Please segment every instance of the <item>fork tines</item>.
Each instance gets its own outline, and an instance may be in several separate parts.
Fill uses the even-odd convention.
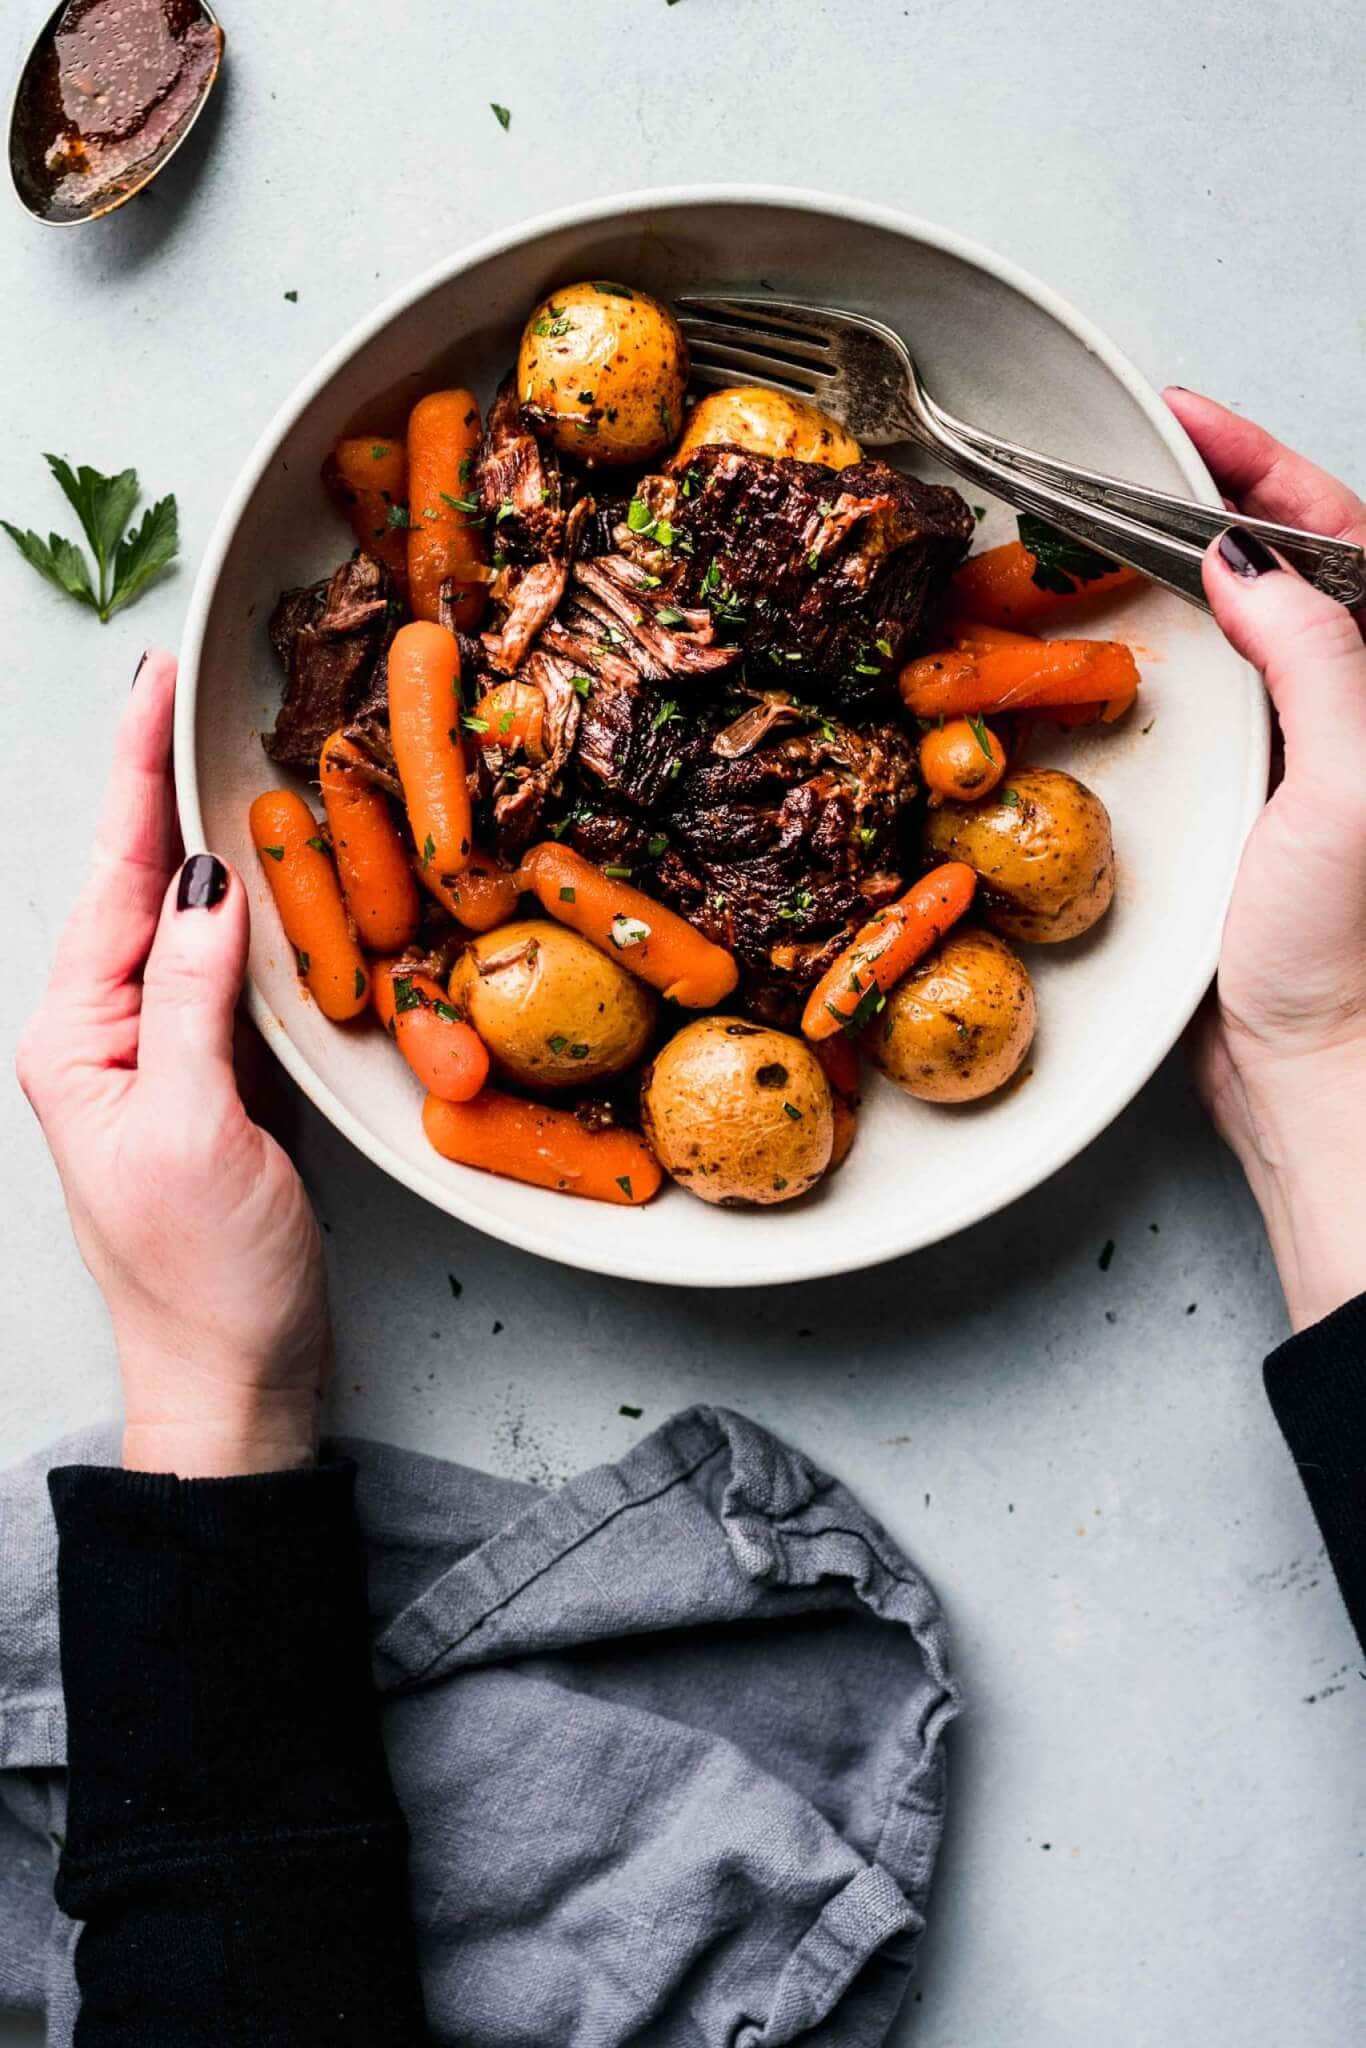
[[[808,320],[798,317],[804,310],[781,302],[743,298],[682,297],[674,303],[692,355],[694,373],[700,383],[727,384],[741,373],[809,399],[819,395],[825,382],[838,373],[830,341]]]

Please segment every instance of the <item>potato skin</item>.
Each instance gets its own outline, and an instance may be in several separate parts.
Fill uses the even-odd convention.
[[[517,367],[517,392],[531,424],[560,451],[590,465],[646,462],[673,444],[681,428],[689,362],[686,340],[670,309],[649,295],[607,279],[567,286],[550,294],[532,313],[522,334]]]
[[[1086,931],[1104,915],[1114,895],[1115,867],[1109,815],[1099,797],[1066,771],[1036,768],[1010,776],[997,797],[968,806],[945,804],[928,812],[925,847],[937,860],[957,859],[973,867],[982,881],[977,903],[991,929],[1009,938],[1040,943],[1062,942]]]
[[[863,1033],[864,1049],[879,1068],[908,1094],[930,1102],[951,1103],[973,1101],[1002,1087],[1018,1071],[1034,1038],[1036,1015],[1033,986],[1024,964],[994,932],[961,925],[889,994],[886,1007]]]
[[[730,444],[754,453],[823,464],[839,470],[863,459],[861,447],[830,415],[807,403],[761,387],[734,386],[707,393],[690,412],[672,467],[683,466],[690,451],[705,445]]]
[[[820,1178],[830,1163],[835,1130],[830,1087],[812,1051],[800,1039],[734,1016],[707,1016],[689,1023],[661,1049],[642,1081],[642,1128],[661,1166],[683,1187],[707,1202],[730,1206],[780,1203],[803,1194]]]
[[[448,985],[452,1003],[468,1017],[502,1075],[537,1091],[577,1087],[621,1073],[642,1058],[654,1029],[658,1003],[653,992],[576,933],[548,921],[520,919],[474,937],[456,963]]]

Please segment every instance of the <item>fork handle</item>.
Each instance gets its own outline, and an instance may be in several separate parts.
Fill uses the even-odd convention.
[[[1135,519],[1173,537],[1205,547],[1229,526],[1230,516],[1226,510],[1073,465],[967,425],[940,406],[926,392],[923,399],[938,425],[958,440],[1008,469],[1059,487],[1084,502]],[[1354,543],[1239,514],[1236,522],[1282,554],[1315,586],[1349,607],[1366,599],[1366,553]]]
[[[1009,467],[966,441],[933,414],[923,414],[917,423],[906,422],[917,439],[960,476],[981,484],[1019,510],[1035,514],[1095,550],[1123,562],[1207,612],[1209,608],[1202,581],[1203,547],[1159,530],[1121,512],[1083,500],[1045,478]]]

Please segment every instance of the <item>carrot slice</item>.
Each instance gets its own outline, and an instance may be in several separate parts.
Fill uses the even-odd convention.
[[[929,872],[898,900],[875,914],[812,989],[800,1025],[805,1036],[816,1041],[831,1038],[837,1030],[857,1031],[869,1020],[885,995],[969,908],[976,885],[975,871],[962,862],[946,862]]]
[[[474,492],[473,469],[481,433],[478,404],[469,390],[454,389],[432,392],[418,402],[410,416],[407,435],[408,491],[407,561],[411,607],[416,618],[433,622],[439,618],[442,583],[452,581],[452,624],[461,631],[474,632],[482,616],[487,592],[483,572],[486,555],[482,509]]]
[[[842,1163],[852,1147],[857,1131],[857,1114],[861,1101],[861,1079],[859,1054],[856,1044],[845,1032],[841,1031],[819,1041],[813,1049],[830,1087],[834,1119],[833,1146],[827,1171],[832,1171]]]
[[[423,883],[449,909],[448,884],[468,866],[471,853],[471,809],[460,729],[460,655],[454,635],[444,627],[420,620],[401,627],[391,645],[387,666],[391,740]]]
[[[978,622],[999,627],[1028,630],[1092,600],[1133,587],[1143,580],[1134,569],[1121,565],[1104,574],[1075,584],[1068,592],[1047,588],[1035,581],[1038,558],[1018,540],[971,556],[956,573],[951,585],[954,606]]]
[[[334,1021],[346,1021],[364,1008],[369,993],[370,975],[350,922],[336,871],[309,806],[294,791],[279,789],[260,794],[250,807],[250,831],[289,943],[294,947],[299,972],[325,1016]]]
[[[572,1112],[527,1101],[487,1087],[471,1101],[456,1105],[429,1094],[423,1110],[423,1126],[430,1143],[447,1159],[537,1186],[614,1204],[638,1206],[652,1199],[662,1180],[661,1169],[639,1134],[621,1129],[589,1130]]]
[[[403,441],[371,434],[341,438],[322,466],[322,480],[329,497],[349,524],[361,549],[389,569],[401,598],[408,595],[407,456]]]
[[[501,868],[492,855],[476,847],[471,851],[467,865],[459,875],[445,878],[439,897],[465,929],[484,932],[510,920],[516,912],[521,891],[517,875]]]
[[[419,1081],[433,1095],[449,1102],[465,1102],[477,1094],[487,1078],[490,1056],[471,1026],[452,1007],[441,984],[429,975],[396,959],[377,962],[372,981],[373,1007]]]
[[[320,752],[319,777],[333,850],[346,902],[363,943],[376,952],[398,952],[412,940],[419,923],[419,900],[408,857],[386,797],[366,778],[367,758],[340,729],[326,740]]]
[[[543,841],[524,857],[520,878],[552,917],[576,930],[632,972],[686,1008],[709,1008],[722,1001],[736,986],[739,971],[732,955],[706,938],[695,927],[642,892],[605,873],[571,849],[555,841]]]
[[[912,714],[924,718],[986,715],[1048,706],[1103,702],[1130,695],[1138,689],[1139,675],[1132,651],[1121,642],[1062,639],[953,651],[920,657],[903,667],[899,681],[902,699]]]

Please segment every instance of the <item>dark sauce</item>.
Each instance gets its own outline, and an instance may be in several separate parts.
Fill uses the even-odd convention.
[[[184,135],[216,76],[223,49],[223,33],[194,0],[70,0],[33,52],[20,84],[11,136],[11,164],[23,197],[33,209],[53,221],[70,221],[107,211],[141,186]]]

